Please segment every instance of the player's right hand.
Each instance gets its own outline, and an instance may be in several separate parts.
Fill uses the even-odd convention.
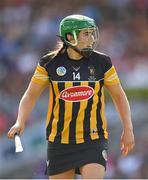
[[[24,124],[21,124],[17,122],[9,129],[11,130],[9,130],[7,135],[9,139],[13,139],[16,133],[18,134],[22,134],[24,130],[25,126]]]

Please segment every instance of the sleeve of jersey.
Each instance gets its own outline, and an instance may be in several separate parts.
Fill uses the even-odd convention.
[[[41,66],[38,64],[36,69],[32,78],[32,81],[40,85],[47,86],[49,83],[49,79],[48,74],[45,68]]]
[[[113,85],[120,83],[120,81],[114,66],[112,66],[104,75],[104,85],[108,86]]]

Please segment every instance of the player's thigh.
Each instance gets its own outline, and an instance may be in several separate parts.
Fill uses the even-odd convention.
[[[69,170],[55,175],[49,176],[49,180],[56,179],[74,179],[75,173],[75,169],[71,169],[73,170]]]
[[[81,167],[80,170],[81,174],[83,179],[103,179],[105,174],[105,167],[103,165],[96,163],[89,163],[91,164],[87,164]]]

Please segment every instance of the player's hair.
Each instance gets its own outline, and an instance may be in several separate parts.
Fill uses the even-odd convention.
[[[55,56],[59,54],[63,54],[66,50],[68,46],[63,42],[62,41],[58,41],[56,46],[55,50],[51,51],[48,52],[49,57],[51,55]]]
[[[61,54],[65,52],[68,47],[64,42],[59,41],[57,44],[56,50],[58,54],[62,53]]]

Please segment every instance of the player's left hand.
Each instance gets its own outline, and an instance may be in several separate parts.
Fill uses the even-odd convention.
[[[121,136],[121,152],[123,156],[127,156],[130,151],[134,148],[135,144],[134,136],[133,131],[132,129],[128,128],[126,129],[124,129]]]

